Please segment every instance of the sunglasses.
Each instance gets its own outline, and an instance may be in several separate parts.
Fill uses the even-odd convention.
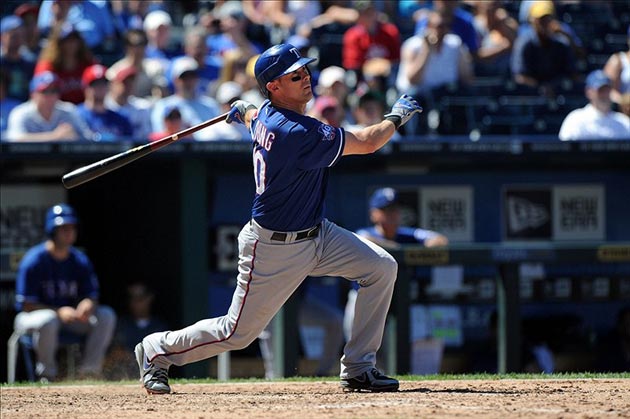
[[[290,74],[292,74],[290,80],[293,82],[297,82],[301,80],[305,77],[307,76],[311,77],[311,73],[310,71],[307,67],[303,67]],[[300,74],[300,70],[304,69],[305,74]]]

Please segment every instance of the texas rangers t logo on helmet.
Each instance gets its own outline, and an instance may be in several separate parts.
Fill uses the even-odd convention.
[[[308,64],[317,60],[314,58],[302,57],[296,47],[290,44],[279,44],[271,47],[260,55],[255,64],[254,73],[260,89],[264,96],[268,98],[268,92],[266,86],[267,83],[287,74],[291,73]]]

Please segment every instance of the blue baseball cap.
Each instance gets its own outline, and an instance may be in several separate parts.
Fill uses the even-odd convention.
[[[58,76],[54,73],[49,71],[46,71],[41,73],[34,76],[30,82],[30,92],[39,92],[45,90],[50,87],[59,85],[59,80]]]
[[[380,209],[394,205],[398,204],[398,194],[393,188],[387,187],[385,188],[377,189],[372,195],[369,202],[370,209]]]
[[[21,18],[17,16],[13,15],[8,15],[3,18],[0,22],[0,33],[4,34],[4,33],[18,28],[22,26],[23,22]]]
[[[595,70],[590,73],[587,77],[585,82],[587,88],[598,89],[604,86],[610,86],[613,84],[607,75],[601,70]]]
[[[48,235],[52,236],[56,228],[68,224],[78,225],[78,218],[74,209],[74,208],[66,204],[60,203],[49,208],[46,214],[45,226],[45,230]]]

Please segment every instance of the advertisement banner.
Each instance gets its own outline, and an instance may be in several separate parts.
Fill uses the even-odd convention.
[[[524,187],[520,186],[506,186],[503,190],[503,232],[505,240],[547,240],[551,239],[552,230],[551,221],[551,192],[549,187],[531,186]]]
[[[553,236],[555,240],[605,240],[605,195],[603,185],[558,185],[553,187]]]
[[[470,242],[474,241],[473,221],[473,211],[474,205],[472,187],[468,186],[430,186],[432,187],[421,187],[420,199],[421,227],[441,233],[448,237],[450,242]]]

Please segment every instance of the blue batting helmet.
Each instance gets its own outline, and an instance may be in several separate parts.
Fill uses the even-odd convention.
[[[396,190],[387,186],[386,188],[377,189],[372,195],[369,201],[369,205],[370,209],[382,209],[386,207],[392,206],[398,203],[398,195]]]
[[[261,54],[255,63],[254,72],[257,81],[264,97],[268,97],[268,92],[266,86],[267,83],[292,72],[316,60],[315,58],[302,57],[298,49],[294,46],[290,44],[280,44],[271,47]]]
[[[60,226],[68,224],[78,224],[78,218],[74,209],[70,206],[66,204],[58,204],[53,206],[47,211],[45,223],[45,228],[46,234],[50,237],[52,237],[55,229]]]

